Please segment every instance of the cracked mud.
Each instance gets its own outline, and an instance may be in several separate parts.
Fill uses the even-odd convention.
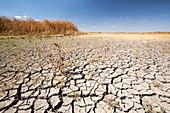
[[[25,39],[4,39],[0,40],[0,112],[5,113],[51,113],[127,113],[125,112],[134,113],[170,113],[170,40],[147,39],[143,38],[133,40],[129,39],[117,38],[113,35],[101,35],[97,36],[93,35],[91,36],[82,36],[71,38],[58,38],[36,39],[31,40]]]

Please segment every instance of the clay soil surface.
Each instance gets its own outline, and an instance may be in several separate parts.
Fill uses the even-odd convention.
[[[95,34],[72,37],[45,38],[39,39],[1,39],[0,42],[0,112],[5,113],[50,113],[128,113],[170,113],[170,34],[125,34]]]

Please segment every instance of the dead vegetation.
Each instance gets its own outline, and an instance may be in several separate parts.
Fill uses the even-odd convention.
[[[25,20],[22,20],[14,18],[10,18],[3,16],[1,17],[0,18],[0,35],[3,36],[16,36],[27,35],[31,36],[35,35],[39,36],[46,35],[75,35],[80,33],[77,28],[73,23],[69,21],[57,20],[46,20],[48,19],[41,21],[37,21],[33,19],[29,18]]]

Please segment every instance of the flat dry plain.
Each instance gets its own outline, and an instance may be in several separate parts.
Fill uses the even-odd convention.
[[[93,35],[88,35],[72,37],[66,37],[34,39],[1,39],[0,42],[0,112],[5,113],[50,113],[129,113],[170,113],[170,34],[91,34]]]

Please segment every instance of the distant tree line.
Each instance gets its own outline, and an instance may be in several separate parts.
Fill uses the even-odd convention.
[[[23,19],[10,18],[3,16],[1,16],[0,19],[0,35],[3,36],[11,36],[28,35],[61,35],[75,35],[80,33],[77,28],[73,23],[69,21],[57,20],[46,20],[48,19],[41,21],[37,21],[33,19],[29,18],[25,20]]]

